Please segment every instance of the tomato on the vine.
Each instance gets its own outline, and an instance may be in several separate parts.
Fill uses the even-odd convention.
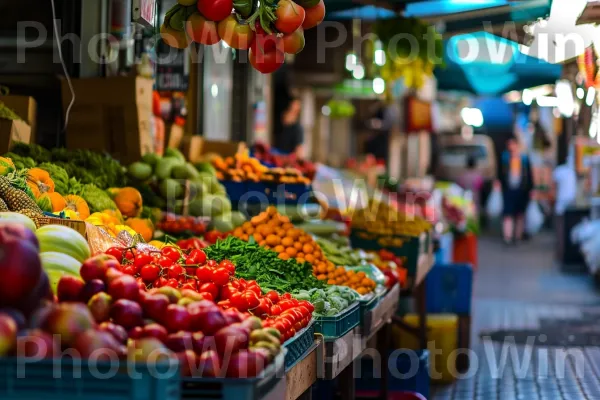
[[[215,260],[209,260],[206,262],[206,266],[213,268],[216,268],[218,264],[217,263]]]
[[[114,257],[120,262],[121,262],[124,257],[123,256],[124,250],[121,248],[115,247],[111,247],[105,251],[105,253]]]
[[[275,316],[280,315],[282,311],[282,309],[280,305],[273,305],[271,308],[270,313]]]
[[[246,300],[245,299],[242,293],[238,292],[234,292],[236,293],[232,293],[229,299],[232,305],[241,311],[245,311],[248,309]]]
[[[208,19],[212,21],[221,21],[227,18],[231,14],[233,7],[233,0],[199,0],[197,4],[198,11],[204,16]]]
[[[206,45],[213,45],[217,43],[221,40],[217,30],[217,24],[213,21],[209,20],[199,13],[193,13],[188,19],[186,23],[186,31],[188,35],[194,42]],[[195,226],[190,224],[190,230],[194,230]]]
[[[209,293],[212,295],[213,299],[216,299],[219,293],[219,289],[218,288],[215,284],[210,282],[206,282],[206,283],[201,284],[198,289],[200,292],[204,292]]]
[[[258,297],[254,292],[247,290],[243,293],[243,297],[246,302],[247,306],[247,309],[251,310],[259,305],[260,301]]]
[[[256,316],[260,317],[264,317],[268,315],[270,311],[270,306],[269,306],[266,298],[261,298],[263,299],[259,299],[259,303],[256,307],[252,309],[252,313]]]
[[[305,10],[305,18],[302,27],[306,30],[315,27],[320,24],[323,20],[325,16],[325,5],[323,0],[320,0],[318,4],[313,7],[307,8]]]
[[[165,286],[167,283],[167,279],[163,277],[161,277],[159,278],[153,282],[152,286],[156,288],[159,288]]]
[[[304,31],[301,26],[300,28],[290,34],[284,35],[282,39],[284,52],[288,54],[298,54],[304,49],[305,45],[305,40]]]
[[[219,268],[225,268],[229,273],[233,275],[235,272],[235,266],[231,261],[227,260],[224,260],[219,263]]]
[[[234,14],[230,14],[229,16],[218,23],[218,31],[220,38],[232,48],[240,50],[245,50],[249,49],[254,39],[255,34],[250,25],[244,22],[240,22]],[[213,231],[205,233],[205,239],[211,243],[216,243],[216,240],[220,238],[220,233]]]
[[[200,292],[200,293],[203,297],[205,300],[214,301],[215,298],[212,293],[206,292]]]
[[[169,267],[168,272],[168,277],[171,278],[179,278],[184,272],[184,270],[182,266],[178,264],[176,264]]]
[[[220,267],[219,268],[213,269],[212,272],[212,282],[219,286],[223,286],[229,282],[229,272],[226,268]]]
[[[166,286],[169,286],[174,288],[178,288],[179,286],[179,281],[176,279],[172,278],[167,280]]]
[[[272,73],[279,69],[284,63],[285,59],[285,55],[283,51],[279,50],[273,50],[261,52],[260,50],[254,50],[251,48],[248,54],[249,60],[252,66],[258,71],[264,74]]]
[[[134,275],[137,273],[136,268],[132,265],[127,265],[126,267],[125,265],[122,272],[125,274],[133,276]]]
[[[136,268],[140,268],[144,266],[153,262],[153,257],[149,254],[144,253],[140,253],[135,256],[134,261],[134,265]]]
[[[275,14],[277,18],[274,24],[276,29],[280,32],[286,34],[290,34],[300,27],[301,27],[305,19],[305,11],[303,7],[290,0],[279,0]]]
[[[173,265],[174,263],[171,259],[163,256],[159,256],[159,257],[155,259],[155,262],[163,268],[167,268]]]
[[[175,247],[169,246],[165,246],[165,247],[161,249],[161,254],[174,262],[176,262],[181,258],[181,254],[179,250],[178,251]]]
[[[140,269],[140,275],[142,279],[146,282],[152,282],[159,278],[160,273],[160,269],[157,265],[153,264],[147,264]]]
[[[194,249],[190,251],[190,253],[187,259],[191,259],[196,262],[194,263],[197,264],[202,265],[206,263],[207,256],[206,255],[204,251],[199,249]]]
[[[269,298],[273,304],[277,304],[278,303],[280,299],[279,295],[276,291],[272,290],[267,293],[266,293],[265,297]]]
[[[206,266],[201,266],[197,268],[196,269],[196,276],[200,281],[201,282],[210,282],[212,278],[212,270],[210,267]]]

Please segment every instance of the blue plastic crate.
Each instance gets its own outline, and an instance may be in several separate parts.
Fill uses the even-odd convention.
[[[178,364],[163,363],[149,369],[141,364],[127,366],[125,361],[117,368],[109,363],[99,362],[92,365],[84,360],[74,360],[70,357],[54,360],[45,360],[25,363],[22,359],[12,358],[0,358],[0,399],[5,400],[107,400],[179,400],[181,393],[181,380]],[[158,374],[152,373],[155,367]]]
[[[222,181],[219,182],[224,186],[228,196],[232,203],[238,203],[246,193],[248,191],[246,182]]]
[[[299,361],[300,361],[306,352],[314,343],[314,332],[315,334],[314,320],[311,320],[308,326],[303,329],[299,332],[297,332],[295,336],[287,340],[284,344],[284,346],[287,350],[285,361],[285,366],[286,370],[291,368]]]
[[[297,184],[288,184],[270,184],[267,189],[267,194],[271,204],[304,204],[309,202],[312,189],[311,185]]]
[[[323,335],[325,339],[334,339],[343,336],[355,327],[360,323],[361,311],[360,306],[358,302],[354,302],[354,303],[337,315],[328,317],[315,317],[315,332]]]
[[[429,369],[429,352],[426,350],[421,350],[414,352],[400,349],[393,351],[389,354],[387,359],[383,360],[383,369],[381,365],[374,365],[374,360],[369,357],[361,357],[360,364],[355,367],[355,383],[357,391],[378,391],[381,387],[381,377],[383,373],[388,372],[388,391],[405,391],[418,393],[429,399],[430,382]],[[390,364],[395,368],[388,368],[389,364],[389,357],[395,357],[395,362]],[[414,363],[419,363],[415,369]]]
[[[242,400],[258,400],[266,397],[277,385],[281,378],[285,376],[285,358],[287,350],[283,348],[281,352],[274,360],[258,377],[242,379],[230,378],[183,378],[181,400],[189,399],[190,400],[229,400],[233,399]]]
[[[442,265],[438,264],[433,267],[426,278],[426,304],[428,313],[449,313],[463,315],[470,315],[471,311],[471,305],[473,281],[473,271],[471,266],[467,264],[454,264]]]

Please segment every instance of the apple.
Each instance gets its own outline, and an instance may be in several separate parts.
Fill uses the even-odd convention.
[[[99,254],[84,261],[82,265],[80,270],[80,274],[84,281],[88,282],[94,279],[99,279],[104,280],[106,273],[109,268],[116,268],[120,265],[118,261],[112,256],[105,254]]]
[[[88,307],[94,318],[97,323],[101,323],[109,320],[112,301],[112,297],[108,294],[104,292],[100,292],[95,294],[91,297],[87,303]],[[87,283],[93,282],[93,280]]]
[[[241,325],[248,328],[251,332],[252,331],[263,328],[263,325],[261,319],[257,317],[253,316],[251,316],[241,322]]]
[[[205,335],[210,336],[214,335],[219,330],[227,325],[227,321],[221,311],[217,308],[213,308],[209,309],[200,309],[199,311],[190,313],[191,319],[191,327],[192,331],[202,331]]]
[[[52,358],[60,354],[60,344],[58,340],[55,342],[50,334],[39,329],[34,329],[32,330],[25,331],[23,335],[17,337],[16,354],[19,357],[35,358],[35,360]]]
[[[108,286],[108,292],[113,298],[117,300],[122,299],[133,300],[137,300],[139,296],[139,288],[137,282],[133,276],[128,275],[124,275],[114,279]]]
[[[172,287],[168,286],[163,286],[163,287],[156,289],[155,289],[157,293],[160,293],[166,295],[169,299],[170,303],[174,304],[178,302],[181,298],[182,296],[180,291]]]
[[[143,314],[141,306],[137,303],[133,301],[125,299],[119,299],[111,306],[110,315],[114,322],[122,326],[126,329],[130,329],[143,324]]]
[[[182,289],[181,292],[182,297],[185,298],[193,300],[194,302],[204,300],[203,296],[199,293],[191,289]]]
[[[167,339],[168,333],[165,327],[156,323],[152,323],[143,327],[142,336],[140,337],[153,337],[159,340],[164,343]]]
[[[137,326],[129,330],[129,332],[127,333],[130,339],[141,339],[143,334],[143,329],[141,326]]]
[[[9,233],[9,225],[0,226],[0,277],[0,305],[15,307],[22,310],[22,302],[31,295],[38,284],[43,271],[37,249],[31,242],[16,238]]]
[[[47,301],[43,301],[40,305],[31,315],[28,322],[27,327],[33,329],[40,329],[45,321],[49,313],[54,309],[55,303]]]
[[[60,278],[57,287],[57,294],[59,302],[71,302],[78,301],[81,297],[82,292],[85,284],[80,278],[69,275],[65,275]]]
[[[35,288],[29,293],[28,293],[26,298],[19,303],[18,308],[27,317],[40,306],[41,302],[46,301],[55,301],[55,297],[52,291],[48,275],[44,270],[41,270]]]
[[[109,267],[106,271],[103,281],[108,285],[115,279],[121,276],[122,276],[126,275],[118,269],[113,267]]]
[[[209,350],[201,354],[198,360],[198,370],[200,375],[204,377],[217,377],[221,376],[221,360],[217,352],[213,350]]]
[[[39,242],[37,237],[33,231],[22,224],[18,223],[13,223],[2,221],[0,221],[0,243],[7,243],[12,240],[28,242],[39,252]]]
[[[0,356],[3,356],[7,354],[12,351],[16,343],[18,326],[16,321],[9,314],[5,313],[0,313]]]
[[[236,310],[232,309],[228,309],[223,311],[223,314],[229,325],[242,322],[242,317],[240,313]]]
[[[150,318],[158,322],[162,322],[165,316],[166,310],[170,303],[169,299],[166,295],[158,293],[147,295],[142,301],[142,305],[145,316]]]
[[[187,350],[195,350],[194,345],[194,341],[192,332],[187,331],[181,331],[169,334],[165,342],[166,347],[175,352],[181,352]]]
[[[180,371],[181,375],[185,377],[189,377],[194,376],[197,370],[198,366],[198,358],[195,352],[191,350],[186,350],[186,351],[175,353],[178,359],[180,364]]]
[[[172,304],[167,307],[166,312],[164,319],[164,324],[167,329],[171,332],[175,332],[183,330],[189,330],[191,321],[190,314],[186,307],[180,305]]]
[[[107,332],[113,335],[118,342],[122,344],[126,344],[128,337],[128,333],[123,327],[112,322],[107,321],[102,323],[98,326],[98,330]]]
[[[61,303],[54,306],[50,312],[46,316],[41,327],[49,333],[59,335],[63,345],[68,346],[72,344],[76,336],[95,326],[94,318],[85,304],[79,303]]]
[[[171,361],[176,358],[175,354],[165,347],[162,342],[155,338],[142,338],[140,339],[131,341],[127,349],[128,351],[128,358],[129,362],[142,363],[158,363],[166,361]]]
[[[247,349],[249,344],[249,331],[245,327],[231,325],[220,329],[214,336],[215,343],[217,352],[222,355],[235,353],[242,349]]]
[[[86,282],[84,286],[80,295],[81,296],[80,300],[86,304],[95,294],[105,291],[106,287],[103,281],[99,279],[93,279]]]
[[[93,357],[94,360],[101,361],[112,361],[119,357],[118,353],[121,346],[122,346],[113,335],[108,332],[94,329],[90,329],[78,335],[75,339],[73,344],[73,348],[81,358],[86,359]]]
[[[265,367],[267,363],[267,360],[263,354],[259,352],[255,352],[243,349],[232,355],[227,366],[226,376],[232,378],[249,378],[257,376]]]

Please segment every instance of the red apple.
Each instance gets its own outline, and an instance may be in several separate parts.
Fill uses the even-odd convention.
[[[116,268],[112,267],[107,269],[104,277],[103,281],[108,285],[115,279],[121,276],[126,275],[118,269]]]
[[[169,334],[164,344],[171,350],[175,352],[180,352],[188,350],[195,350],[194,345],[194,341],[192,333],[188,331],[181,331]]]
[[[93,279],[86,282],[84,286],[80,295],[80,301],[86,303],[96,294],[105,291],[106,287],[103,281],[99,279]]]
[[[113,335],[118,342],[122,344],[126,344],[128,337],[128,333],[123,327],[112,322],[102,322],[98,327],[98,330],[107,332]]]
[[[45,321],[49,313],[54,309],[55,303],[47,301],[41,304],[31,315],[28,322],[27,327],[33,329],[40,329]]]
[[[257,376],[265,367],[267,363],[267,360],[262,353],[249,351],[250,350],[241,350],[237,353],[232,355],[227,366],[226,376],[233,378],[249,378]]]
[[[99,279],[104,280],[106,273],[109,268],[115,268],[120,265],[118,261],[112,256],[105,254],[100,254],[84,261],[81,267],[80,272],[81,277],[87,282],[93,279]]]
[[[7,354],[12,351],[15,346],[17,337],[17,328],[18,330],[17,322],[9,315],[5,313],[0,313],[0,356],[3,356]]]
[[[190,324],[191,320],[190,315],[186,307],[180,305],[172,304],[167,307],[164,319],[164,324],[169,332],[185,331],[190,329]]]
[[[132,341],[128,347],[128,359],[130,362],[141,363],[156,363],[174,360],[176,357],[174,353],[169,350],[156,338],[140,338],[142,339]]]
[[[170,303],[169,298],[163,294],[158,293],[154,294],[150,294],[142,300],[142,305],[145,316],[159,322],[163,322],[166,312],[166,310]]]
[[[187,298],[193,300],[194,302],[203,300],[203,296],[199,293],[191,289],[181,289],[181,294],[183,298]]]
[[[217,377],[221,376],[221,360],[217,352],[213,350],[204,352],[200,356],[198,362],[198,370],[200,375],[204,377]]]
[[[28,228],[21,224],[16,224],[2,221],[0,224],[0,243],[6,243],[12,240],[29,242],[30,244],[34,246],[37,251],[39,251],[39,242],[36,235]]]
[[[168,333],[165,327],[156,323],[152,323],[143,327],[142,336],[140,337],[153,337],[159,340],[164,343],[167,339]]]
[[[189,377],[194,376],[197,371],[198,367],[198,358],[195,352],[191,350],[186,350],[186,351],[175,353],[178,359],[180,364],[180,371],[181,375],[185,377]]]
[[[7,225],[0,226],[0,277],[0,305],[15,307],[22,310],[23,300],[28,298],[37,286],[43,271],[38,253],[38,249],[29,241],[18,239],[11,235],[7,230]]]
[[[132,300],[134,301],[138,299],[139,295],[139,288],[135,279],[135,278],[129,275],[124,275],[114,279],[108,286],[108,292],[113,298],[117,300],[122,299]]]
[[[223,310],[223,314],[229,325],[242,322],[242,318],[240,313],[237,310],[229,308],[231,309]]]
[[[87,304],[89,309],[97,323],[108,321],[110,318],[110,313],[112,301],[112,297],[108,294],[104,292],[99,292],[101,293],[97,293],[91,297]]]
[[[36,287],[28,294],[26,298],[22,300],[18,306],[18,309],[26,316],[30,316],[32,312],[39,308],[42,301],[55,301],[55,297],[50,286],[50,282],[47,273],[43,270],[41,270]]]
[[[133,301],[125,299],[118,300],[112,305],[110,313],[113,322],[122,326],[126,329],[130,329],[143,324],[143,313],[140,305]]]
[[[39,329],[32,329],[34,330],[25,331],[23,335],[17,337],[16,355],[19,357],[33,358],[37,360],[52,358],[60,354],[60,344],[58,340],[54,341],[51,335]]]
[[[60,335],[61,342],[66,346],[71,345],[76,336],[95,326],[95,322],[91,313],[85,304],[79,303],[61,303],[54,306],[52,310],[47,315],[43,323],[42,329],[52,334]]]
[[[248,348],[249,342],[249,332],[246,328],[239,326],[235,326],[227,326],[219,330],[214,336],[217,352],[222,355],[237,353],[239,350]]]
[[[141,339],[143,334],[143,329],[140,325],[129,330],[128,335],[129,338],[132,339]]]
[[[68,275],[63,275],[60,279],[57,286],[57,294],[59,302],[69,302],[78,301],[81,297],[82,292],[85,284],[80,278]]]
[[[180,300],[182,296],[180,291],[172,287],[168,286],[164,286],[155,290],[158,293],[166,295],[169,299],[170,303],[175,304]]]
[[[78,335],[75,339],[73,345],[73,350],[75,350],[82,359],[91,359],[95,361],[113,361],[119,358],[119,350],[122,345],[115,339],[113,335],[107,332],[94,329],[90,329]]]

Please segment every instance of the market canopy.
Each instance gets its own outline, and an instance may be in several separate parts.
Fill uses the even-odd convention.
[[[517,43],[485,32],[475,33],[456,36],[444,42],[444,57],[445,67],[436,68],[435,72],[439,90],[451,90],[464,91],[480,95],[497,95],[512,90],[519,90],[538,85],[553,83],[560,77],[562,67],[524,54],[519,51]]]

